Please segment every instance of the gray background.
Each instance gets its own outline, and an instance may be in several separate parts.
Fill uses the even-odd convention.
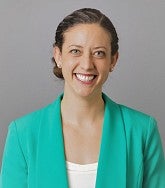
[[[108,80],[104,87],[104,91],[114,100],[152,115],[157,119],[160,132],[164,148],[165,148],[165,126],[164,122],[165,110],[165,102],[164,98],[165,94],[165,41],[164,37],[165,33],[165,0],[104,0],[96,1],[86,0],[81,1],[73,0],[60,1],[46,0],[0,0],[0,122],[0,162],[1,160],[8,125],[14,119],[44,106],[54,100],[58,94],[62,92],[63,82],[53,77],[52,69],[53,67],[50,60],[52,55],[52,44],[54,40],[54,33],[57,26],[61,19],[69,13],[78,8],[87,7],[99,8],[104,13],[111,18],[118,32],[120,40],[120,58],[116,68]]]

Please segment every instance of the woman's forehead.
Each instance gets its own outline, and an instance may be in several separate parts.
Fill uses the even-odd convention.
[[[64,43],[71,43],[70,46],[73,43],[87,44],[92,43],[100,43],[100,45],[104,45],[108,44],[109,45],[110,40],[110,36],[108,32],[101,26],[98,24],[80,24],[76,25],[67,30],[64,34]]]

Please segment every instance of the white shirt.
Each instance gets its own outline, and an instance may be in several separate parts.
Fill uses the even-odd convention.
[[[69,185],[70,188],[95,188],[95,186],[97,170],[98,163],[87,164],[83,165],[72,163],[67,161],[66,163],[68,175]]]

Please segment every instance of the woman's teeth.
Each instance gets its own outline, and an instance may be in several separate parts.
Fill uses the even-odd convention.
[[[76,76],[79,80],[84,82],[88,82],[94,79],[95,76],[93,75],[89,76],[80,74],[76,74]]]

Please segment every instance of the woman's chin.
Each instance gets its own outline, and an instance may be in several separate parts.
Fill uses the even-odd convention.
[[[97,91],[92,89],[93,88],[85,88],[87,89],[82,88],[84,89],[79,89],[75,90],[75,93],[76,95],[85,99],[86,98],[94,97],[94,96],[99,94],[100,93],[102,92],[100,91],[99,93],[98,89]]]

